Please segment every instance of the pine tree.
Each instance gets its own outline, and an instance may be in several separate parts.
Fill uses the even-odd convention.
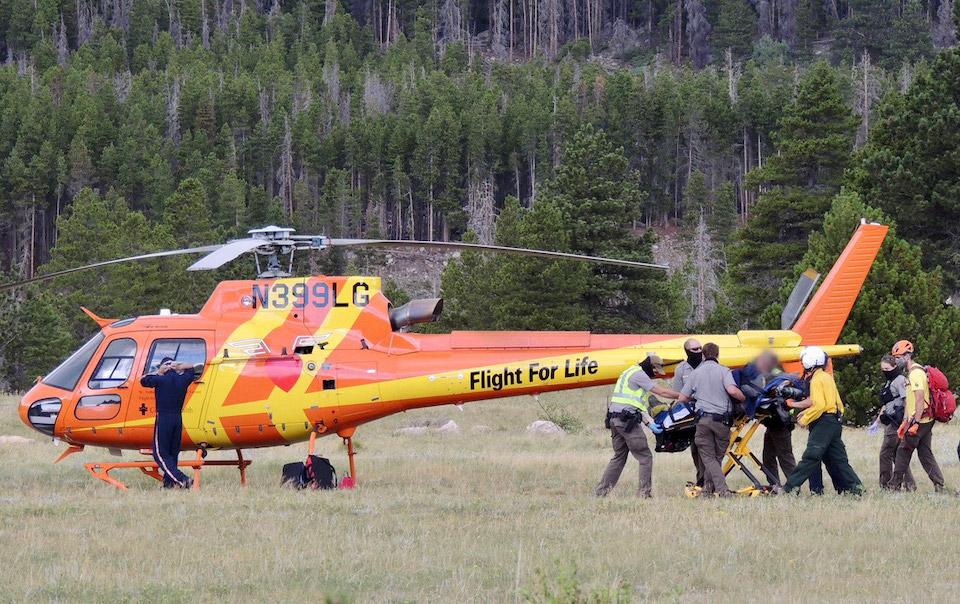
[[[756,34],[757,26],[757,15],[748,0],[720,0],[717,21],[712,33],[711,42],[715,56],[722,56],[726,49],[730,49],[735,60],[742,60],[751,54],[753,46],[753,39]]]
[[[630,169],[622,148],[615,148],[604,132],[596,130],[589,124],[577,131],[565,149],[563,162],[556,169],[556,178],[545,186],[540,204],[556,206],[570,231],[570,248],[577,253],[644,261],[652,260],[652,234],[638,237],[632,233],[632,223],[639,218],[644,196],[638,185],[638,176]],[[592,328],[597,331],[635,331],[673,327],[677,318],[670,309],[671,297],[678,293],[659,282],[662,276],[605,265],[594,267],[590,288],[583,301],[592,309]]]
[[[163,213],[164,225],[173,236],[175,242],[184,247],[207,245],[214,241],[214,233],[211,212],[206,192],[201,182],[193,177],[182,181],[173,195],[165,201]]]
[[[590,321],[589,309],[582,302],[590,283],[590,269],[582,263],[567,261],[553,261],[501,254],[493,255],[465,252],[459,260],[449,262],[442,275],[442,290],[446,303],[444,315],[437,327],[441,329],[507,329],[532,330],[551,329],[570,330],[587,329]],[[516,198],[509,198],[496,223],[496,245],[569,251],[569,232],[556,206],[542,204],[531,210],[524,210]]]
[[[123,199],[113,194],[104,199],[90,189],[82,189],[69,209],[58,221],[58,240],[52,251],[51,261],[44,265],[41,272],[53,272],[96,262],[159,250],[153,229],[142,214],[130,211]],[[120,318],[153,312],[164,305],[161,295],[168,284],[158,271],[161,265],[155,261],[139,264],[123,264],[57,277],[46,286],[56,294],[54,301],[58,311],[68,322],[73,341],[81,341],[90,335],[95,326],[80,310],[80,305],[89,308],[101,316]]]
[[[68,356],[74,345],[68,323],[52,301],[52,295],[32,288],[19,301],[9,294],[11,304],[0,317],[2,332],[0,336],[0,375],[5,376],[12,390],[25,390],[31,386],[36,378],[42,375]]]
[[[852,173],[854,186],[868,204],[881,208],[897,221],[901,235],[922,248],[926,266],[942,265],[949,286],[956,291],[960,285],[960,239],[955,228],[960,221],[960,176],[955,158],[960,151],[960,50],[953,49],[940,53],[928,70],[920,72],[911,87],[904,93],[893,93],[881,106],[869,144],[862,151],[862,161]]]
[[[845,416],[857,423],[869,423],[878,406],[877,389],[881,383],[878,366],[880,357],[889,351],[893,343],[901,339],[909,339],[918,346],[918,357],[922,362],[940,367],[949,376],[960,375],[960,309],[943,305],[943,277],[940,270],[927,271],[921,266],[921,250],[900,237],[896,228],[892,227],[879,253],[840,337],[840,342],[855,342],[864,347],[863,353],[851,361],[839,361],[837,365],[838,386],[848,408]],[[794,278],[811,266],[825,274],[837,259],[862,219],[888,224],[892,222],[883,213],[865,204],[855,192],[845,191],[835,198],[820,230],[811,234],[809,249],[793,269]],[[781,307],[778,302],[765,313],[768,324],[778,321]],[[788,282],[779,290],[779,301],[785,301],[793,284]]]
[[[905,61],[915,61],[932,55],[932,44],[929,25],[919,0],[907,0],[903,2],[892,0],[848,0],[847,17],[838,22],[836,28],[836,50],[846,61],[853,61],[866,51],[877,63],[894,68]]]
[[[720,186],[711,206],[708,223],[713,237],[720,243],[724,245],[729,242],[736,232],[737,222],[737,205],[736,192],[732,182],[727,181]]]
[[[849,164],[856,119],[843,99],[837,74],[828,64],[819,61],[801,80],[794,100],[785,110],[774,138],[778,153],[750,174],[749,181],[760,188],[761,194],[730,255],[734,298],[745,317],[755,317],[774,300],[776,290],[806,249],[808,235],[819,228],[833,196],[838,191],[843,172]]]

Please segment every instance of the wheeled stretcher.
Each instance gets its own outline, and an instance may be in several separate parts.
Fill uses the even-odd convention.
[[[792,424],[793,420],[785,400],[805,396],[804,385],[797,375],[783,374],[772,379],[758,394],[733,414],[730,443],[727,449],[723,465],[724,474],[728,475],[736,468],[749,480],[749,485],[735,491],[739,495],[756,496],[770,492],[772,485],[779,484],[777,476],[764,466],[750,446],[751,441],[762,424],[769,420]],[[662,403],[652,407],[654,420],[664,428],[656,437],[656,452],[681,452],[690,447],[695,433],[697,416],[694,407],[689,403],[678,403],[667,405]],[[701,489],[693,483],[688,483],[684,493],[689,497],[698,497]]]

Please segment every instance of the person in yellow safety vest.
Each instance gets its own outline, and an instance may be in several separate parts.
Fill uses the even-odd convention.
[[[614,455],[610,460],[595,490],[596,496],[605,496],[616,486],[630,453],[639,461],[639,481],[637,495],[644,498],[652,497],[652,477],[653,457],[641,425],[645,425],[655,434],[661,432],[662,428],[654,422],[649,412],[651,394],[668,399],[677,399],[680,393],[655,383],[654,377],[664,377],[663,360],[651,352],[638,365],[630,367],[621,374],[609,400],[605,424],[610,430]]]

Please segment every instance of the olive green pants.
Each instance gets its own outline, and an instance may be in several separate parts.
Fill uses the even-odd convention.
[[[842,441],[842,426],[840,417],[835,414],[825,414],[811,424],[806,448],[798,465],[788,478],[784,488],[788,492],[797,489],[815,473],[819,470],[822,463],[828,467],[835,487],[839,492],[862,493],[863,489],[862,482],[849,463],[845,447]]]

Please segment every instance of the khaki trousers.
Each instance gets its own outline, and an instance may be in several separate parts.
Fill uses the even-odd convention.
[[[897,433],[898,425],[892,424],[884,426],[884,433],[879,455],[879,481],[881,488],[888,488],[892,478],[893,474],[897,450],[900,444],[900,440]],[[916,484],[909,465],[905,469],[902,481],[902,488],[909,491],[916,491]]]
[[[894,469],[889,488],[899,490],[904,486],[905,476],[915,449],[922,466],[931,481],[937,487],[941,487],[945,484],[942,472],[932,451],[932,432],[934,421],[919,424],[918,434],[911,436],[905,436],[897,449]]]
[[[691,455],[695,468],[695,472],[696,476],[695,481],[695,485],[702,488],[704,481],[703,468],[701,463],[699,451],[694,441],[690,447]]]
[[[595,489],[596,496],[604,496],[615,487],[627,462],[628,454],[632,454],[639,463],[639,479],[637,495],[643,497],[650,497],[652,493],[652,478],[653,456],[650,450],[645,433],[639,421],[630,432],[624,431],[625,422],[618,418],[610,418],[610,429],[613,449],[614,453],[604,471],[600,481]]]
[[[722,468],[722,461],[729,445],[731,429],[724,423],[709,416],[703,416],[698,421],[694,441],[699,452],[704,475],[703,494],[710,494],[715,493],[722,496],[730,495]]]

